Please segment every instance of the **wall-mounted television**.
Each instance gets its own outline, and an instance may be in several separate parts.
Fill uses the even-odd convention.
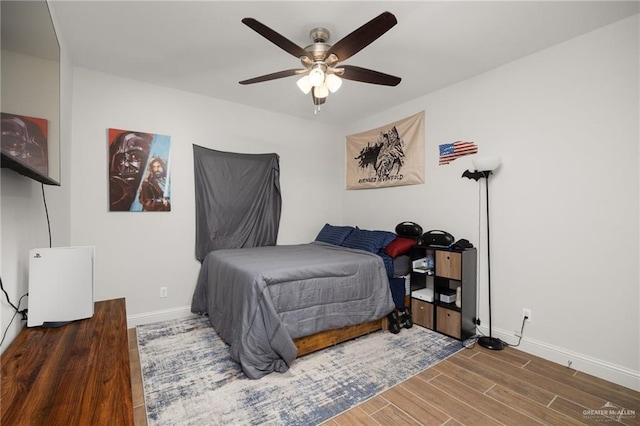
[[[60,185],[60,48],[47,0],[27,1],[13,1],[1,0],[0,5],[1,27],[1,66],[0,139],[1,167],[9,168],[23,175],[48,185]]]

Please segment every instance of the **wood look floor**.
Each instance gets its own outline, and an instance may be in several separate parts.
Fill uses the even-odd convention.
[[[489,351],[477,345],[472,348],[463,350],[448,359],[354,408],[326,422],[325,426],[382,425],[386,426],[419,425],[543,425],[640,425],[640,393],[626,388],[511,348],[501,351]],[[135,425],[146,425],[146,416],[139,359],[135,329],[129,329],[129,340]],[[625,409],[623,418],[615,415],[604,416],[597,413],[619,412]],[[632,409],[635,414],[628,414]]]

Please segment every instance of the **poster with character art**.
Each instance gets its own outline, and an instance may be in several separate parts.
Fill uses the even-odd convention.
[[[346,189],[362,189],[398,186],[424,183],[424,141],[425,137],[424,122],[424,111],[417,114],[384,126],[361,133],[347,136],[346,159]]]
[[[1,142],[1,152],[21,165],[33,169],[44,176],[48,176],[49,171],[48,164],[48,122],[46,119],[7,113],[0,113]]]
[[[108,129],[109,156],[108,160],[109,180],[109,211],[128,211],[132,212],[153,211],[171,212],[170,168],[170,137],[162,135],[119,129]]]

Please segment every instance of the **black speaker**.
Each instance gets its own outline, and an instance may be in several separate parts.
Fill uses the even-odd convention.
[[[423,234],[421,238],[421,244],[425,246],[445,247],[449,247],[454,244],[455,238],[449,233],[445,231],[437,230],[432,230]]]
[[[423,230],[421,226],[413,222],[406,221],[401,223],[396,226],[395,230],[397,235],[404,237],[417,238],[422,235]]]

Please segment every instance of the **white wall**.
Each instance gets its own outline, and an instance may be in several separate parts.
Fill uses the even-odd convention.
[[[449,165],[438,166],[438,145],[457,140],[474,140],[480,148],[477,156],[502,155],[503,163],[490,180],[493,331],[509,343],[517,343],[513,330],[520,330],[522,308],[532,309],[532,322],[526,325],[523,349],[572,366],[640,389],[640,278],[638,269],[639,247],[639,46],[638,15],[530,56],[352,125],[348,134],[374,128],[425,109],[426,115],[426,184],[395,189],[344,191],[345,221],[368,227],[390,229],[402,220],[413,220],[427,229],[446,229],[458,238],[469,238],[483,254],[485,221],[479,226],[479,184],[460,177],[463,171],[472,167],[471,156],[459,158]],[[481,319],[485,327],[488,322],[486,268],[481,265]]]
[[[188,313],[199,269],[195,256],[195,220],[193,154],[192,143],[218,150],[245,153],[278,153],[280,160],[283,206],[278,243],[282,245],[312,241],[325,221],[340,222],[339,193],[335,190],[341,183],[334,166],[341,161],[342,140],[339,133],[332,127],[252,108],[77,68],[74,78],[73,180],[71,204],[72,240],[75,245],[95,245],[97,262],[96,300],[126,297],[130,325]],[[167,135],[171,136],[171,163],[172,211],[167,213],[150,213],[108,212],[107,131],[108,127]],[[158,289],[163,286],[168,287],[168,298],[160,298]]]
[[[18,299],[28,291],[28,251],[33,248],[48,247],[49,237],[41,184],[7,169],[2,169],[0,181],[1,234],[1,274],[3,285],[12,303],[17,306]],[[71,126],[71,88],[72,74],[70,62],[63,44],[61,39],[61,88],[60,167],[60,187],[52,186],[45,186],[45,193],[51,226],[52,246],[68,246],[70,242],[70,186],[69,181]],[[3,296],[0,302],[1,314],[0,328],[3,332],[8,327],[7,336],[0,350],[4,351],[25,324],[18,314],[9,327],[14,311]],[[20,308],[24,308],[29,299],[25,298]]]

